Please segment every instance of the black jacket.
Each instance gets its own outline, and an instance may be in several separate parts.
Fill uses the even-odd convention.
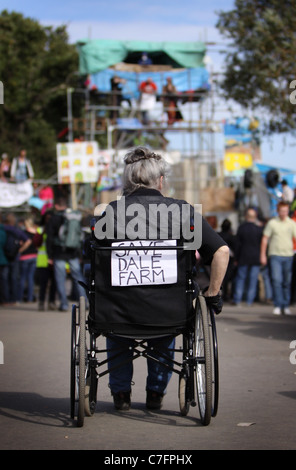
[[[189,257],[194,260],[195,251],[179,250],[177,254],[177,282],[172,284],[164,282],[157,285],[128,285],[124,288],[116,284],[112,285],[111,253],[105,249],[105,245],[109,246],[114,240],[118,241],[130,238],[121,233],[117,236],[116,231],[127,229],[130,222],[136,231],[142,230],[141,235],[146,231],[149,236],[149,228],[153,225],[149,216],[152,204],[176,205],[176,216],[184,210],[183,204],[187,205],[185,213],[193,214],[193,206],[188,212],[188,202],[165,197],[157,190],[144,188],[140,188],[124,198],[124,206],[122,201],[112,201],[106,209],[106,215],[109,210],[109,220],[105,219],[106,225],[114,223],[114,239],[103,240],[103,230],[94,232],[99,244],[103,249],[95,250],[95,317],[91,319],[92,327],[96,330],[102,331],[111,329],[114,333],[120,332],[125,333],[137,332],[144,324],[146,333],[154,328],[159,333],[163,329],[168,335],[168,326],[173,332],[187,321],[186,315],[191,315],[191,310],[188,306],[187,289],[187,273],[191,266]],[[203,258],[210,260],[219,247],[226,244],[202,217],[198,217],[198,221],[201,225],[202,233],[202,241],[201,246],[198,250]],[[168,229],[168,237],[161,237],[160,230],[161,222],[158,218],[157,227],[158,231],[155,239],[176,239],[182,241],[182,233],[179,239],[174,237],[173,233]],[[142,219],[135,213],[137,206],[129,207],[133,204],[138,204],[138,211],[142,213]],[[97,220],[98,227],[104,227],[101,223],[104,219],[104,215]],[[98,235],[102,235],[102,239],[98,240]],[[166,211],[169,218],[171,211]],[[122,218],[122,224],[117,224]],[[190,224],[196,220],[189,220]],[[139,236],[139,240],[146,239]],[[137,226],[136,221],[141,227]]]
[[[152,222],[149,219],[149,209],[151,205],[156,204],[156,205],[165,204],[167,207],[176,204],[180,209],[179,215],[181,215],[185,204],[187,207],[189,205],[186,201],[163,196],[158,190],[141,187],[125,197],[125,206],[126,208],[132,204],[138,204],[146,209],[145,210],[146,218],[144,222],[146,222],[146,235],[144,238],[150,238],[147,226],[148,226],[147,222]],[[197,249],[205,262],[210,262],[217,249],[226,244],[222,238],[215,232],[203,217],[199,217],[198,222],[201,226],[197,229],[201,231],[201,246]],[[119,205],[118,201],[114,201],[109,204],[113,207],[115,215],[115,229],[119,218]],[[194,210],[192,206],[190,206],[191,219],[188,219],[189,224],[194,224]],[[157,234],[157,239],[161,239],[160,229],[161,221],[158,221]],[[174,238],[170,230],[171,226],[171,220],[170,218],[168,228],[169,236],[166,238]],[[134,214],[129,217],[131,218],[126,217],[124,223],[127,227]],[[183,234],[181,230],[181,240]],[[185,241],[189,241],[187,237]],[[169,217],[172,217],[169,212]]]
[[[237,245],[235,255],[236,260],[238,263],[238,265],[260,265],[260,249],[262,236],[263,232],[263,228],[251,222],[245,222],[238,228],[237,235]]]

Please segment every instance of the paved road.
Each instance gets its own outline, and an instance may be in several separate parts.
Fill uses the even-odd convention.
[[[141,358],[135,362],[135,367],[132,408],[129,412],[115,412],[105,376],[99,385],[97,410],[94,417],[86,418],[84,428],[77,428],[69,417],[70,313],[50,312],[38,312],[35,304],[20,307],[0,309],[0,339],[4,347],[4,364],[0,364],[0,449],[44,449],[147,450],[169,451],[206,450],[296,449],[295,433],[296,413],[296,365],[291,364],[290,357],[294,350],[290,348],[290,343],[296,339],[296,307],[292,316],[279,317],[272,315],[270,306],[257,305],[250,309],[225,306],[223,314],[217,317],[220,361],[220,403],[217,417],[212,419],[210,426],[204,427],[200,424],[197,408],[191,408],[188,417],[180,417],[179,410],[176,374],[172,379],[161,412],[150,412],[145,409],[145,394],[144,387],[146,371],[145,361]]]

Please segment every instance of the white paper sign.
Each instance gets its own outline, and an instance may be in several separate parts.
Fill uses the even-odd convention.
[[[19,206],[25,203],[32,197],[33,193],[33,189],[32,182],[29,180],[19,183],[0,182],[0,208],[6,208]]]
[[[111,245],[115,247],[133,247],[133,249],[123,250],[113,250],[111,257],[111,280],[112,286],[120,286],[124,287],[129,286],[171,284],[177,282],[177,257],[176,250],[162,250],[156,247],[167,246],[176,246],[176,240],[138,241],[132,241],[116,242]],[[141,247],[155,247],[154,249],[145,250]]]

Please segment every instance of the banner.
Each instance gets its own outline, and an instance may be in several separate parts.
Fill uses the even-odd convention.
[[[12,183],[4,182],[0,181],[0,208],[6,208],[19,206],[28,201],[33,195],[33,187],[31,182],[32,181],[28,180],[21,183]]]
[[[98,181],[99,172],[105,169],[110,162],[112,157],[112,151],[102,150],[98,150],[98,143],[94,141],[95,142],[79,142],[61,143],[57,144],[57,162],[58,182],[62,184],[79,183],[90,183]]]

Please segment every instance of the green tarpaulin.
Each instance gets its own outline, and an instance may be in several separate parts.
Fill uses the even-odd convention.
[[[121,62],[132,63],[137,64],[140,59],[143,51],[147,52],[154,65],[169,65],[174,68],[195,68],[204,66],[203,61],[205,53],[205,44],[201,42],[157,42],[135,41],[103,40],[90,40],[77,43],[80,63],[79,69],[81,74],[93,74]]]

